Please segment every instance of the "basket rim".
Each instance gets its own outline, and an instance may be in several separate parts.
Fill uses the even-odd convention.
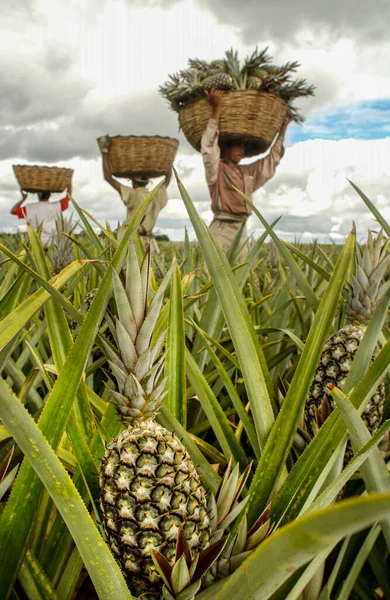
[[[18,168],[42,168],[56,170],[61,170],[65,171],[74,172],[74,169],[67,167],[52,166],[44,165],[29,165],[31,164],[26,165],[22,165],[18,164],[19,165],[12,165],[13,169]]]
[[[234,90],[225,90],[222,98],[228,97],[232,95],[251,95],[256,96],[254,95],[272,98],[279,100],[287,106],[289,106],[287,102],[282,98],[278,95],[273,93],[257,90],[253,90],[247,89],[243,90]],[[207,100],[206,95],[199,98],[197,98],[192,101],[182,105],[178,111],[179,115],[181,111],[192,106],[201,101]]]
[[[165,140],[173,141],[179,144],[179,139],[168,136],[152,135],[153,136],[147,135],[139,135],[127,134],[129,135],[120,134],[113,136],[112,136],[108,134],[105,134],[96,139],[98,139],[99,140],[106,135],[112,140],[115,139],[127,139],[131,138],[138,139],[146,139],[150,140],[154,139]]]

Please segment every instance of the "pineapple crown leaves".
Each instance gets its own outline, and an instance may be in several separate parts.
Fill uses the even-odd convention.
[[[251,56],[245,58],[243,70],[249,71],[255,68],[263,68],[271,62],[272,58],[268,53],[268,47],[259,52],[257,45],[254,51]]]
[[[238,52],[233,50],[233,48],[225,52],[226,60],[226,71],[232,78],[236,88],[238,89],[242,89],[242,82],[243,74],[240,67],[240,62],[238,58]]]
[[[73,244],[72,235],[78,223],[73,223],[73,215],[67,217],[60,213],[55,222],[56,231],[51,240],[51,253],[54,272],[58,273],[69,264],[73,259]]]
[[[187,87],[195,87],[199,85],[202,77],[201,72],[200,73],[197,69],[191,68],[189,69],[180,71],[179,74],[181,81],[185,83]]]
[[[189,547],[182,528],[180,527],[177,540],[175,557],[172,564],[158,551],[152,548],[151,551],[153,561],[164,583],[163,590],[163,597],[167,600],[193,600],[200,587],[202,578],[207,572],[220,555],[226,543],[226,539],[219,540],[210,545],[198,554],[193,556]]]
[[[288,62],[281,66],[271,65],[266,66],[265,68],[273,78],[281,82],[286,83],[291,80],[291,74],[296,72],[301,65],[296,61]]]
[[[390,286],[390,281],[382,282],[390,263],[390,254],[388,253],[389,243],[389,239],[383,237],[383,231],[381,230],[375,240],[370,230],[368,233],[367,242],[364,248],[357,244],[356,251],[356,271],[348,285],[350,293],[349,299],[347,305],[347,316],[352,322],[365,325],[370,319],[378,303]]]
[[[247,519],[246,514],[241,520],[236,530],[231,533],[227,543],[224,547],[221,554],[209,572],[205,575],[204,582],[205,587],[209,587],[217,580],[228,576],[240,566],[241,564],[262,541],[268,537],[273,529],[270,519],[270,512],[271,506],[269,504],[248,532]]]
[[[211,541],[221,538],[225,531],[233,522],[242,511],[248,501],[248,497],[239,502],[238,500],[247,481],[251,468],[251,464],[247,466],[242,475],[239,474],[239,464],[235,465],[234,470],[232,459],[230,460],[216,496],[211,494],[208,507],[212,533]]]
[[[73,214],[66,216],[62,213],[60,213],[57,218],[55,222],[56,229],[56,233],[61,240],[61,234],[66,234],[71,235],[76,227],[78,223],[73,223]]]
[[[194,58],[196,59],[189,59],[188,63],[190,68],[196,70],[200,72],[207,72],[210,68],[210,64],[206,61],[200,59]]]
[[[271,511],[271,504],[269,504],[264,510],[263,512],[256,521],[248,533],[247,540],[245,547],[245,551],[250,550],[256,547],[267,537],[268,537],[274,528],[274,524],[271,523],[270,515]]]
[[[168,101],[173,110],[178,111],[184,106],[204,96],[204,90],[213,87],[221,89],[234,89],[238,90],[253,89],[278,95],[288,103],[296,122],[303,122],[303,118],[298,111],[291,106],[290,102],[299,97],[314,95],[315,87],[308,85],[305,79],[292,80],[291,77],[301,65],[296,61],[288,62],[281,66],[271,65],[271,58],[268,54],[268,47],[261,51],[256,48],[252,55],[246,58],[242,67],[238,58],[238,53],[232,49],[225,52],[225,58],[208,62],[196,58],[189,60],[189,68],[169,76],[169,81],[159,87],[159,91]],[[258,77],[262,80],[258,88],[252,78],[253,76]]]
[[[135,248],[131,243],[128,252],[126,270],[125,285],[116,272],[112,271],[113,289],[118,315],[108,320],[118,346],[119,354],[107,342],[102,341],[110,369],[110,374],[116,380],[117,390],[111,390],[111,394],[115,401],[117,409],[124,421],[130,422],[136,419],[151,418],[156,414],[163,399],[166,380],[161,378],[163,370],[165,355],[161,354],[166,334],[165,330],[152,347],[151,342],[153,333],[162,308],[165,293],[171,277],[173,266],[169,270],[149,303],[150,287],[150,253],[146,254],[140,266]]]

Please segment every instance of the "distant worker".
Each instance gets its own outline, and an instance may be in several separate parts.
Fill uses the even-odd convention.
[[[127,209],[126,223],[130,221],[136,211],[150,192],[146,187],[150,181],[147,177],[139,176],[131,178],[132,187],[119,183],[112,175],[111,169],[108,156],[108,152],[111,144],[111,140],[109,136],[103,136],[99,141],[99,146],[102,154],[103,170],[104,179],[118,192]],[[153,229],[158,218],[160,212],[166,205],[168,201],[167,188],[170,182],[172,174],[172,170],[167,174],[164,184],[156,193],[143,218],[138,228],[138,232],[141,237],[153,238]]]
[[[21,190],[22,196],[21,200],[14,205],[11,210],[11,214],[18,216],[21,219],[25,219],[36,231],[42,224],[41,235],[41,241],[44,246],[49,245],[53,234],[56,230],[56,220],[59,214],[67,209],[69,205],[69,200],[67,196],[58,201],[49,202],[51,195],[51,191],[46,191],[36,192],[40,201],[23,205],[27,198],[28,192]],[[67,188],[67,192],[71,197],[72,193],[72,186],[70,182]]]
[[[277,139],[267,156],[247,165],[239,165],[245,154],[245,143],[235,142],[224,145],[222,151],[219,142],[219,122],[221,110],[223,91],[212,89],[207,95],[212,108],[212,113],[202,137],[201,144],[201,151],[205,170],[205,174],[211,198],[211,207],[214,217],[209,229],[223,248],[227,250],[231,245],[242,224],[252,214],[252,209],[245,201],[231,186],[234,186],[246,195],[248,199],[252,201],[252,193],[264,185],[273,175],[284,153],[283,142],[287,126],[294,118],[290,115],[286,116]],[[239,243],[243,244],[247,238],[246,224]]]

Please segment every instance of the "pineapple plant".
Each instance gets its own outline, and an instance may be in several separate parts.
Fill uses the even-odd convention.
[[[388,251],[389,240],[383,241],[382,231],[375,240],[369,231],[366,247],[357,246],[356,259],[356,275],[352,276],[352,281],[349,285],[349,297],[346,308],[346,315],[349,323],[328,338],[322,353],[306,403],[304,414],[305,426],[310,435],[314,435],[329,411],[334,409],[334,402],[327,390],[328,384],[342,388],[351,366],[355,354],[365,333],[368,324],[379,301],[390,286],[390,281],[382,282],[390,263],[390,255]],[[369,403],[362,415],[363,420],[372,434],[376,432],[381,422],[385,398],[384,382],[382,383]],[[378,351],[378,347],[374,354],[374,359]]]
[[[51,247],[51,255],[53,267],[53,273],[57,274],[73,261],[73,251],[72,240],[68,236],[72,235],[76,226],[72,221],[72,216],[66,217],[61,213],[56,221],[56,230],[52,238]]]
[[[209,543],[202,551],[193,544],[193,536],[183,537],[184,527],[182,517],[177,539],[175,556],[168,560],[163,554],[165,546],[159,550],[153,545],[150,549],[155,567],[161,575],[160,587],[154,592],[166,600],[229,598],[260,598],[277,597],[282,598],[304,596],[317,597],[321,594],[337,597],[341,595],[357,597],[363,588],[367,597],[384,597],[387,583],[385,576],[388,556],[385,545],[386,529],[363,564],[354,561],[364,542],[367,548],[376,529],[369,528],[372,524],[387,519],[390,513],[388,493],[363,494],[355,499],[331,503],[337,492],[333,481],[328,488],[325,499],[329,506],[324,506],[324,496],[314,496],[322,483],[322,476],[343,434],[341,425],[332,437],[326,435],[329,423],[325,423],[312,443],[307,446],[303,443],[297,451],[292,445],[292,434],[296,427],[310,382],[302,373],[314,372],[314,364],[325,343],[329,328],[339,316],[341,279],[345,280],[350,267],[350,253],[354,246],[353,235],[347,242],[346,251],[342,250],[340,263],[336,264],[334,275],[325,289],[327,279],[323,273],[308,271],[304,260],[305,272],[309,273],[313,289],[320,293],[324,290],[324,306],[332,305],[332,310],[325,311],[320,308],[312,321],[312,309],[305,310],[305,303],[301,303],[302,320],[297,318],[298,313],[296,305],[286,301],[301,294],[288,264],[281,263],[283,284],[275,286],[275,293],[267,295],[270,288],[267,255],[262,246],[255,247],[251,260],[259,279],[258,290],[253,284],[251,272],[242,279],[240,289],[235,277],[228,277],[228,269],[212,269],[218,255],[206,238],[207,230],[201,227],[200,216],[193,210],[192,217],[207,259],[207,265],[220,302],[225,307],[232,303],[232,297],[238,300],[241,289],[245,299],[249,290],[252,295],[250,314],[240,310],[245,319],[240,321],[238,309],[226,312],[226,319],[221,319],[218,328],[212,328],[205,318],[207,308],[217,305],[216,296],[205,296],[210,283],[199,278],[199,283],[187,294],[188,287],[183,285],[176,298],[181,304],[180,293],[192,303],[187,309],[194,308],[193,312],[181,313],[169,323],[184,332],[186,344],[195,359],[201,356],[193,342],[195,336],[185,330],[184,315],[203,326],[208,336],[221,341],[218,349],[204,368],[198,361],[201,373],[197,372],[197,380],[208,380],[215,390],[223,391],[214,397],[222,402],[227,418],[233,416],[234,422],[226,423],[221,432],[219,425],[222,421],[217,401],[211,407],[210,413],[204,421],[196,420],[188,413],[187,426],[189,434],[200,449],[199,462],[207,488],[217,493],[215,500],[209,498],[208,515],[210,522]],[[85,284],[79,285],[76,278],[72,278],[64,294],[78,309],[81,298],[85,298],[85,289],[90,290],[99,285],[97,300],[87,313],[79,335],[73,344],[68,343],[68,335],[59,311],[53,311],[53,318],[44,319],[37,312],[32,319],[27,304],[19,309],[18,302],[30,296],[31,289],[18,289],[18,284],[22,282],[20,262],[3,260],[8,256],[5,252],[0,265],[6,302],[2,301],[2,346],[13,343],[15,350],[10,358],[4,356],[0,409],[1,426],[0,475],[3,497],[0,506],[0,567],[1,587],[4,597],[36,597],[35,588],[42,589],[40,573],[46,574],[44,583],[50,597],[61,596],[80,600],[86,597],[85,583],[89,581],[88,590],[103,600],[118,598],[129,600],[133,598],[118,566],[124,562],[124,552],[134,550],[147,554],[143,546],[145,533],[160,535],[158,528],[162,526],[162,517],[155,529],[142,529],[148,522],[138,510],[147,506],[141,502],[132,508],[129,492],[114,486],[125,485],[127,472],[123,470],[116,474],[101,474],[105,481],[104,493],[111,491],[112,496],[106,511],[113,523],[106,522],[111,545],[118,548],[114,558],[108,544],[104,543],[96,525],[95,505],[90,500],[96,497],[95,467],[102,459],[102,433],[112,432],[110,440],[117,436],[119,424],[112,407],[107,404],[109,391],[115,386],[114,392],[120,395],[117,401],[125,413],[127,401],[131,403],[129,410],[140,409],[141,404],[150,400],[149,380],[154,391],[162,381],[158,374],[153,381],[150,373],[144,378],[139,375],[143,359],[146,371],[152,363],[138,346],[136,356],[119,352],[115,348],[120,348],[121,330],[119,320],[127,327],[133,321],[123,315],[124,305],[120,301],[120,294],[116,293],[117,303],[112,297],[110,304],[112,315],[118,315],[118,324],[114,316],[106,317],[115,335],[114,346],[109,345],[107,352],[110,356],[111,366],[101,364],[91,368],[88,358],[95,341],[101,346],[101,338],[96,340],[96,332],[102,319],[103,307],[108,299],[112,269],[117,269],[128,246],[128,236],[121,245],[108,271],[89,271]],[[274,369],[275,390],[283,400],[285,411],[267,435],[267,446],[263,470],[258,468],[239,494],[243,479],[234,467],[229,466],[218,494],[219,472],[236,448],[225,435],[232,429],[236,439],[241,440],[244,454],[240,463],[244,467],[253,457],[257,462],[256,438],[251,431],[253,427],[252,410],[256,405],[255,401],[246,405],[247,421],[242,411],[238,416],[226,394],[226,386],[237,391],[240,400],[247,401],[250,393],[260,406],[259,416],[261,420],[267,408],[263,394],[244,389],[253,376],[257,378],[262,373],[257,365],[257,354],[249,349],[245,352],[249,337],[239,335],[244,322],[247,332],[255,325],[255,333],[261,333],[259,323],[264,331],[279,328],[277,332],[268,334],[263,347],[267,364]],[[174,252],[189,274],[199,270],[204,266],[197,247],[191,247],[187,239],[184,253],[182,245],[169,245],[168,252],[156,260],[158,280],[163,279]],[[149,318],[148,329],[158,329],[167,316],[165,306],[156,328],[151,314],[155,303],[161,300],[153,291],[159,288],[152,276],[147,302],[148,310],[143,312],[144,322],[142,327],[138,319],[136,344],[141,343],[142,329]],[[302,589],[313,575],[313,568],[323,561],[325,547],[329,548],[329,541],[341,540],[346,536],[346,541],[335,546],[322,583],[316,575],[312,592]],[[86,389],[92,410],[84,411],[85,428],[76,426],[83,423],[77,414],[70,414],[72,404],[77,401],[76,389],[88,384]],[[287,339],[283,342],[288,352],[282,354],[279,347],[271,345],[275,339],[280,343],[281,318],[285,319],[282,326],[306,343],[302,354],[296,351]],[[316,245],[309,249],[311,259],[329,267],[339,253],[337,248],[321,250]],[[2,461],[13,444],[17,445],[7,473],[26,455],[21,473],[11,483],[11,475],[1,478],[6,464]],[[222,359],[222,352],[228,366],[232,365],[230,354],[238,356],[240,367],[250,366],[243,375],[235,371],[225,374],[219,367],[219,375],[216,370],[218,354]],[[371,390],[373,380],[386,375],[390,352],[388,345],[382,349],[377,372],[366,383]],[[133,577],[138,578],[139,600],[149,598],[150,580],[143,581],[142,574],[129,570],[127,577],[130,586],[133,582]],[[139,384],[144,392],[131,393],[133,378],[125,385],[120,375],[120,362],[126,366],[128,360],[134,360],[134,366],[122,369],[125,378],[130,373],[140,380]],[[32,378],[36,363],[31,361],[33,354],[23,346],[27,342],[46,372],[44,381]],[[137,289],[137,281],[146,282],[148,258],[143,264],[137,278],[131,270],[129,282]],[[160,340],[160,350],[154,341],[160,336],[155,334],[149,351],[154,354],[156,371],[163,352],[164,341]],[[124,448],[118,440],[116,454],[112,453],[113,470],[125,457]],[[131,424],[134,429],[142,427],[146,445],[151,438],[152,444],[156,442],[155,431],[151,437],[143,426],[146,419]],[[52,355],[57,346],[49,343],[57,336],[66,352],[63,358]],[[183,404],[192,393],[184,377],[179,388]],[[126,510],[121,500],[121,494],[130,504],[128,519],[118,517],[116,510]],[[275,485],[287,462],[287,478],[281,487]],[[290,468],[301,453],[306,468]],[[379,578],[370,568],[371,557],[383,575]],[[98,257],[100,252],[92,253],[91,247],[85,246],[85,258]],[[56,364],[56,385],[51,386],[51,364]],[[345,589],[345,577],[357,581],[350,590]],[[145,460],[145,445],[136,449],[136,455]],[[361,483],[348,490],[353,495],[361,492],[362,487]],[[107,380],[106,373],[111,370],[117,380],[117,384]],[[131,493],[138,492],[134,474],[130,474],[132,479]],[[308,336],[307,323],[312,323],[314,336]],[[166,345],[176,353],[178,345],[171,344],[171,337]],[[25,254],[26,263],[34,260],[33,252]],[[144,292],[139,291],[140,304],[145,307]],[[93,231],[85,231],[86,239],[94,240]],[[39,296],[34,296],[32,309],[37,309]],[[19,293],[19,299],[12,305],[6,303]],[[220,495],[223,486],[229,496],[223,500]],[[126,295],[126,280],[122,273],[121,280]],[[337,582],[341,561],[343,577]],[[42,413],[42,430],[36,422]],[[107,258],[110,254],[110,240],[107,239]],[[79,245],[81,253],[85,244],[82,238]],[[15,321],[19,321],[18,330],[12,327]],[[137,459],[136,468],[141,469],[142,463]],[[170,508],[174,508],[174,501],[169,498]],[[73,276],[79,267],[74,263]],[[319,585],[326,586],[323,592],[319,591]],[[301,360],[304,368],[296,369]],[[18,332],[19,341],[12,342]],[[14,306],[18,306],[18,312],[13,314]],[[87,569],[90,580],[84,578]],[[147,478],[154,486],[155,479]],[[120,402],[122,396],[130,400]],[[52,447],[45,441],[52,439]],[[354,577],[347,577],[350,569]],[[138,517],[135,524],[132,513]],[[136,536],[136,546],[131,545]],[[108,385],[102,392],[102,384]],[[104,460],[107,467],[110,458]],[[290,456],[285,460],[290,447]],[[333,564],[336,571],[330,572]],[[84,299],[89,303],[90,295]],[[42,494],[42,483],[46,491]],[[183,200],[189,202],[183,193]],[[234,406],[240,406],[235,399]],[[245,283],[248,276],[250,285]],[[300,390],[297,403],[298,385]],[[360,393],[365,393],[360,385]],[[366,486],[370,489],[368,478]],[[100,285],[100,273],[103,277]]]
[[[146,254],[140,268],[134,247],[130,246],[129,250],[125,284],[114,274],[114,292],[118,313],[115,323],[115,336],[118,342],[119,356],[106,344],[107,355],[112,375],[116,381],[116,390],[112,392],[120,418],[125,428],[106,448],[100,474],[101,506],[104,526],[110,546],[135,593],[161,594],[162,581],[153,562],[151,549],[157,549],[168,561],[174,557],[178,534],[181,527],[192,551],[197,554],[208,545],[210,528],[205,492],[190,456],[179,439],[156,422],[155,418],[165,394],[166,381],[161,376],[164,363],[163,345],[165,333],[151,349],[150,342],[162,303],[164,291],[168,281],[167,275],[149,305],[149,271],[150,255]]]

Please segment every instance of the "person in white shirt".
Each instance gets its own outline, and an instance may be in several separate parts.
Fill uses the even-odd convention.
[[[118,192],[127,209],[126,222],[129,222],[136,211],[150,192],[146,187],[149,182],[148,178],[139,176],[131,179],[132,183],[132,187],[120,183],[113,177],[108,156],[108,152],[111,142],[109,136],[105,136],[99,140],[99,146],[102,154],[103,170],[104,179]],[[158,190],[148,208],[138,228],[138,232],[141,237],[153,237],[153,229],[158,218],[160,212],[166,205],[168,201],[167,190],[172,174],[171,170],[167,175],[163,186]]]
[[[27,192],[21,190],[22,196],[21,200],[14,205],[10,213],[24,219],[36,230],[42,225],[41,232],[41,241],[44,246],[49,246],[52,236],[56,229],[56,220],[59,214],[67,209],[69,205],[69,200],[67,195],[59,201],[49,202],[51,195],[51,191],[43,191],[37,193],[39,200],[38,202],[23,205],[28,196]],[[70,196],[72,193],[72,188],[70,183],[66,191]]]

